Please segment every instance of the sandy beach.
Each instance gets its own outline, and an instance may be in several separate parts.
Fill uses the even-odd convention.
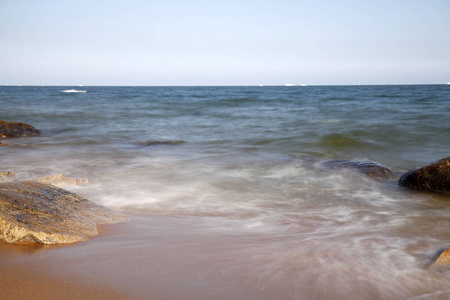
[[[364,257],[373,268],[377,264],[363,253],[357,253],[338,248],[336,243],[330,248],[312,247],[307,241],[294,245],[295,249],[282,248],[291,244],[282,242],[289,237],[275,237],[265,234],[237,234],[225,227],[221,230],[207,228],[208,223],[192,217],[178,217],[142,215],[134,214],[130,222],[101,226],[101,235],[88,241],[64,246],[20,245],[0,244],[1,258],[0,262],[2,287],[0,294],[1,299],[197,299],[346,299],[400,299],[404,296],[446,297],[450,295],[436,280],[436,291],[430,290],[431,282],[444,274],[423,270],[413,270],[392,276],[393,280],[377,278],[370,274],[364,274],[357,255]],[[414,284],[423,275],[424,285]],[[345,253],[355,257],[355,262],[346,257]],[[228,227],[233,224],[224,222]]]
[[[399,186],[398,179],[408,171],[448,156],[450,145],[448,115],[448,87],[439,85],[394,86],[378,86],[234,87],[10,87],[0,93],[0,103],[7,113],[3,119],[23,121],[42,130],[41,136],[5,139],[0,158],[1,170],[17,174],[11,179],[17,182],[65,176],[71,184],[66,189],[96,203],[131,217],[130,221],[101,227],[101,234],[86,241],[64,246],[0,245],[1,299],[83,299],[268,299],[402,299],[443,298],[449,294],[449,272],[431,269],[439,251],[448,248],[450,239],[448,195],[420,192]],[[335,164],[353,160],[349,165],[376,165],[393,176],[383,179],[374,179],[358,169],[338,169]],[[12,222],[24,221],[21,215]]]
[[[24,1],[0,0],[0,300],[86,299],[221,300],[450,300],[450,38],[450,0],[432,1],[249,1]]]
[[[213,243],[214,236],[201,233],[203,225],[195,225],[190,219],[155,217],[150,219],[134,216],[130,222],[120,224],[100,226],[101,235],[86,242],[62,246],[26,245],[16,245],[0,244],[1,259],[0,263],[2,288],[0,292],[0,298],[5,299],[188,299],[265,299],[264,293],[239,283],[242,278],[229,278],[221,268],[215,268],[227,260],[239,259],[230,256],[240,245],[229,245],[229,249],[220,250],[224,243]]]

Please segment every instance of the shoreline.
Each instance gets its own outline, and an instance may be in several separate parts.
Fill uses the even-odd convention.
[[[53,259],[48,256],[49,252],[56,251],[65,251],[69,252],[73,251],[73,247],[80,243],[53,245],[45,245],[33,243],[9,244],[0,241],[0,281],[2,285],[0,292],[1,299],[85,299],[133,299],[118,289],[106,283],[97,282],[93,283],[80,276],[76,276],[70,272],[70,270],[65,269],[64,262],[57,258]],[[55,265],[49,269],[49,265]]]
[[[45,274],[45,270],[40,270],[12,267],[5,267],[1,265],[2,271],[0,275],[0,280],[3,284],[0,293],[0,299],[37,299],[35,300],[53,299],[132,299],[119,291],[115,291],[112,287],[104,286],[96,286],[90,285],[85,282],[72,277],[68,274],[62,278],[52,275]]]
[[[132,218],[129,222],[99,226],[100,235],[87,241],[68,245],[20,245],[0,244],[0,281],[6,286],[0,290],[0,299],[178,299],[184,300],[205,299],[338,299],[348,299],[349,295],[359,299],[401,299],[436,293],[440,296],[450,296],[450,292],[443,288],[442,273],[417,266],[406,267],[390,266],[389,278],[385,279],[376,277],[382,269],[373,272],[366,269],[371,265],[383,264],[380,268],[386,268],[386,262],[373,261],[363,253],[350,252],[335,248],[340,242],[319,240],[308,245],[309,241],[301,240],[293,243],[290,235],[269,234],[265,232],[235,232],[231,222],[226,220],[215,220],[215,229],[205,218],[155,215],[148,213],[124,213]],[[366,260],[369,266],[361,266],[361,259]],[[424,284],[416,284],[425,277]],[[441,281],[431,285],[430,280]],[[420,254],[424,249],[414,249]]]
[[[194,258],[195,254],[192,249],[183,247],[191,235],[178,246],[173,243],[185,234],[175,232],[181,229],[180,225],[172,222],[173,218],[153,216],[151,220],[135,214],[129,222],[103,225],[98,225],[99,235],[87,241],[66,245],[44,245],[28,244],[16,245],[0,243],[0,265],[1,271],[0,280],[4,285],[0,292],[0,299],[86,299],[203,299],[265,299],[265,297],[241,287],[233,280],[229,282],[223,278],[208,278],[206,273],[211,271],[207,264],[189,264],[189,257]],[[188,226],[197,226],[189,220],[174,218]],[[183,266],[183,259],[190,266]],[[196,230],[196,228],[190,227],[187,231]],[[168,251],[164,251],[167,244]]]

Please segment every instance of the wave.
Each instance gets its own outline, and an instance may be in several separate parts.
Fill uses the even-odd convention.
[[[85,93],[88,91],[84,90],[78,90],[74,89],[70,89],[68,90],[64,90],[60,92],[67,93]]]
[[[337,148],[346,147],[354,147],[366,145],[364,142],[348,136],[342,134],[336,133],[332,133],[334,134],[329,134],[322,137],[316,144],[320,146],[333,147],[339,147]]]
[[[379,94],[375,95],[375,97],[382,98],[399,98],[399,95],[395,94],[389,94],[381,93],[383,94]]]
[[[150,146],[167,145],[176,145],[185,143],[186,142],[181,140],[177,140],[159,141],[156,140],[152,141],[140,142],[139,145],[144,146]]]

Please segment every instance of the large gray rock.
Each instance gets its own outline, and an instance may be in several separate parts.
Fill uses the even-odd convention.
[[[392,171],[388,168],[377,163],[369,161],[360,161],[338,160],[333,160],[322,163],[324,167],[332,169],[348,169],[357,171],[366,175],[372,178],[379,179],[388,179],[392,177]]]
[[[72,243],[86,240],[90,237],[99,234],[95,225],[113,223],[127,220],[127,218],[99,205],[95,204],[76,194],[54,186],[31,181],[12,183],[0,183],[0,240],[9,243],[32,242],[44,244]]]
[[[419,190],[437,192],[450,192],[450,157],[448,157],[432,163],[424,167],[411,170],[403,175],[398,182],[400,186],[412,189]]]
[[[29,136],[36,136],[41,134],[40,130],[39,130],[32,126],[24,123],[19,123],[11,121],[11,122],[0,120],[0,138],[20,137]]]

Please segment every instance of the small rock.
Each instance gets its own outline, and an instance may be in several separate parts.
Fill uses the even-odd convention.
[[[446,193],[450,192],[450,157],[448,157],[432,163],[424,167],[411,170],[403,175],[399,180],[398,184],[403,187],[411,189],[427,191],[438,192],[442,192]]]
[[[4,181],[17,174],[14,173],[9,171],[0,171],[0,182],[3,181]]]
[[[52,184],[58,186],[68,186],[79,185],[77,186],[87,185],[90,181],[86,178],[69,178],[62,174],[57,174],[59,175],[55,175],[43,177],[36,180],[37,182],[47,184]]]
[[[450,265],[450,247],[443,252],[441,254],[436,261],[437,264],[442,265]]]
[[[34,242],[44,244],[73,243],[86,240],[90,237],[99,234],[95,225],[100,224],[114,223],[127,220],[124,216],[117,214],[106,208],[96,204],[76,194],[60,188],[53,186],[31,181],[12,183],[0,183],[0,240],[9,243]]]
[[[15,137],[36,136],[41,134],[40,130],[39,130],[32,126],[24,123],[19,123],[11,121],[11,122],[0,120],[0,139],[5,138]]]
[[[389,179],[392,175],[392,171],[388,168],[377,163],[369,161],[360,161],[338,160],[332,160],[323,163],[323,167],[324,166],[331,169],[352,169],[362,173],[372,178],[377,179]]]

